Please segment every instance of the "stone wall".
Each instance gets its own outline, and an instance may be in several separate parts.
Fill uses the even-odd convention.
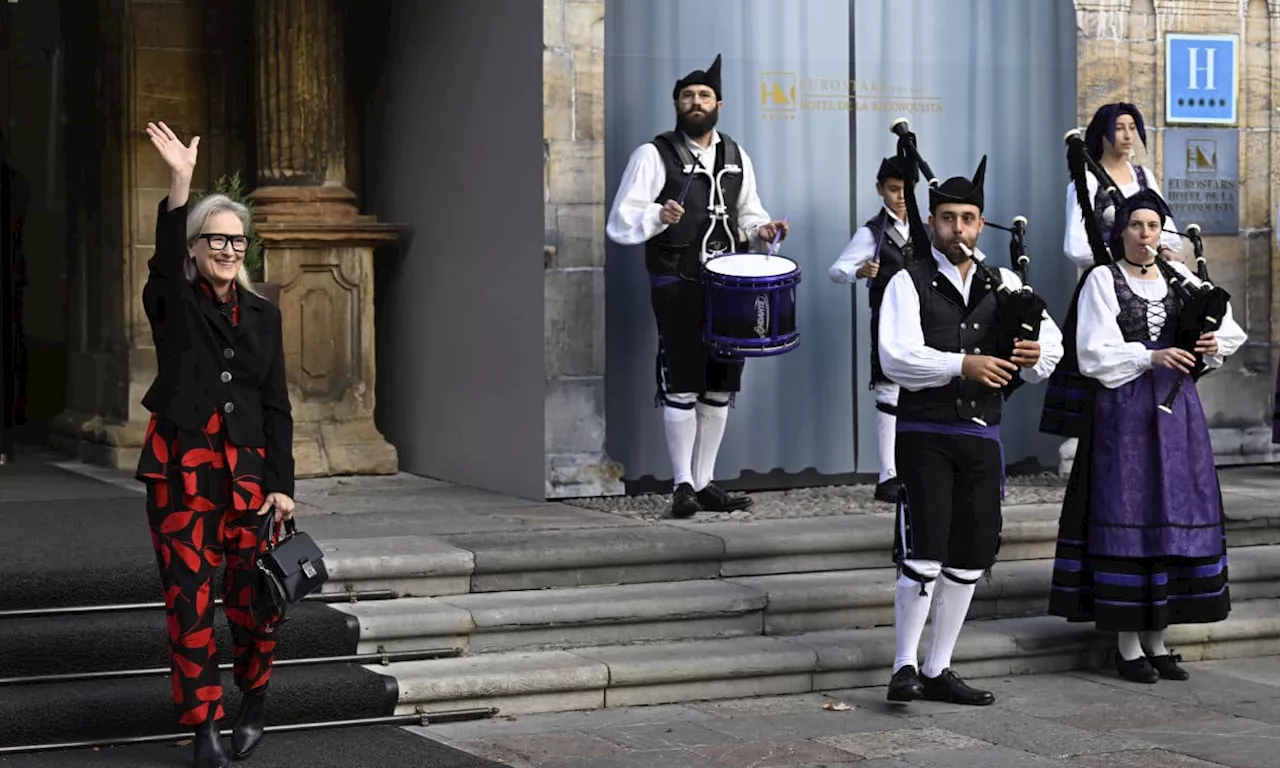
[[[80,202],[87,210],[77,228],[77,274],[85,276],[86,285],[72,285],[68,301],[72,342],[69,354],[68,407],[54,422],[55,439],[89,461],[125,468],[135,467],[148,417],[140,402],[155,373],[154,351],[140,297],[153,247],[157,203],[168,193],[168,172],[144,133],[146,121],[164,120],[185,142],[195,133],[201,136],[196,192],[210,188],[221,174],[246,167],[243,137],[237,115],[244,115],[244,96],[237,92],[239,51],[228,48],[244,38],[240,9],[233,0],[98,0],[103,111],[96,116],[102,136],[79,135],[75,140],[94,141],[101,168],[101,187]],[[92,226],[94,215],[101,215],[101,224]]]
[[[1249,334],[1249,343],[1222,369],[1198,383],[1213,433],[1215,451],[1221,464],[1272,460],[1271,419],[1275,363],[1272,343],[1280,329],[1280,291],[1276,290],[1274,215],[1276,200],[1273,178],[1280,167],[1280,134],[1276,132],[1272,74],[1280,52],[1272,43],[1277,37],[1280,2],[1258,0],[1077,0],[1078,50],[1078,121],[1085,126],[1099,105],[1117,100],[1137,103],[1146,118],[1148,149],[1136,159],[1154,169],[1163,187],[1164,35],[1171,32],[1237,34],[1241,39],[1239,109],[1240,149],[1240,235],[1204,237],[1204,246],[1212,277],[1232,294],[1235,318]],[[1068,469],[1072,450],[1065,450],[1063,470]]]
[[[606,214],[604,167],[604,0],[544,0],[544,78],[545,242],[544,246],[547,498],[621,494],[621,467],[605,455],[605,324],[604,235]]]

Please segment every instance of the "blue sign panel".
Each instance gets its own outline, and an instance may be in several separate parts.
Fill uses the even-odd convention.
[[[1166,99],[1165,122],[1169,124],[1190,124],[1235,125],[1237,121],[1237,101],[1239,72],[1238,51],[1238,35],[1202,35],[1169,33],[1165,35],[1166,48]]]

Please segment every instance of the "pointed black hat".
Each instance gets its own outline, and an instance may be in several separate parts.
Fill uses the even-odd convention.
[[[877,174],[877,182],[882,183],[889,178],[899,179],[906,182],[910,179],[913,183],[918,176],[911,174],[910,162],[903,156],[884,157]]]
[[[711,88],[715,92],[717,100],[721,100],[721,55],[717,54],[715,61],[707,70],[694,70],[676,82],[673,91],[673,100],[678,100],[681,90],[692,85],[704,85]]]
[[[931,214],[935,212],[938,205],[948,203],[976,205],[981,213],[984,208],[984,185],[987,156],[984,154],[972,179],[959,176],[950,178],[943,182],[938,186],[930,189],[929,209]]]

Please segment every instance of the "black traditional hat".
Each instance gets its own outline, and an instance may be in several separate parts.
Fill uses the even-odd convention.
[[[877,174],[877,182],[882,183],[889,178],[897,179],[907,182],[912,175],[909,160],[903,156],[884,157]],[[910,178],[913,183],[916,178]]]
[[[960,176],[949,178],[936,187],[930,189],[929,209],[931,214],[935,212],[938,205],[947,203],[976,205],[981,213],[984,208],[984,184],[987,156],[984,154],[972,179],[967,179]]]
[[[1171,212],[1166,202],[1158,193],[1149,188],[1143,188],[1130,197],[1126,198],[1116,211],[1108,245],[1116,260],[1124,253],[1123,236],[1124,231],[1128,226],[1132,214],[1138,210],[1147,209],[1155,211],[1160,217],[1161,227],[1171,217]]]
[[[692,85],[703,85],[711,88],[715,93],[717,100],[721,100],[721,55],[717,54],[715,61],[707,70],[694,70],[676,82],[673,91],[673,99],[678,101],[680,92],[685,88]]]

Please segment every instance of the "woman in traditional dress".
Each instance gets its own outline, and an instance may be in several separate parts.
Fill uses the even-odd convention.
[[[1186,680],[1188,675],[1165,645],[1164,630],[1172,624],[1217,622],[1226,617],[1230,607],[1221,496],[1207,422],[1193,381],[1185,381],[1168,414],[1158,409],[1177,380],[1193,368],[1195,356],[1171,345],[1181,302],[1169,279],[1201,282],[1180,263],[1158,264],[1152,250],[1170,225],[1168,205],[1152,189],[1137,191],[1119,206],[1109,240],[1112,264],[1101,257],[1082,279],[1069,316],[1076,318],[1067,343],[1073,345],[1079,373],[1095,382],[1084,413],[1085,429],[1081,435],[1061,516],[1049,613],[1075,621],[1093,621],[1098,629],[1117,633],[1116,669],[1123,679],[1149,684],[1164,679]],[[1209,368],[1216,368],[1242,345],[1246,337],[1228,309],[1218,332],[1202,334],[1195,348]],[[1084,219],[1095,247],[1103,247],[1091,211]]]
[[[1146,136],[1143,116],[1135,105],[1123,102],[1105,104],[1096,111],[1086,130],[1085,137],[1086,148],[1091,157],[1098,162],[1116,184],[1121,195],[1128,198],[1145,188],[1160,194],[1160,189],[1155,174],[1148,166],[1132,163],[1133,150],[1140,141],[1145,149]],[[1081,268],[1090,268],[1095,261],[1083,225],[1082,212],[1073,181],[1068,184],[1066,206],[1066,227],[1064,237],[1064,254]],[[1109,239],[1115,216],[1113,202],[1105,189],[1091,173],[1086,178],[1087,191],[1086,198],[1099,221],[1104,242]],[[1166,232],[1160,236],[1158,249],[1167,260],[1181,261],[1182,239],[1176,234]],[[1165,229],[1177,231],[1171,218]]]

